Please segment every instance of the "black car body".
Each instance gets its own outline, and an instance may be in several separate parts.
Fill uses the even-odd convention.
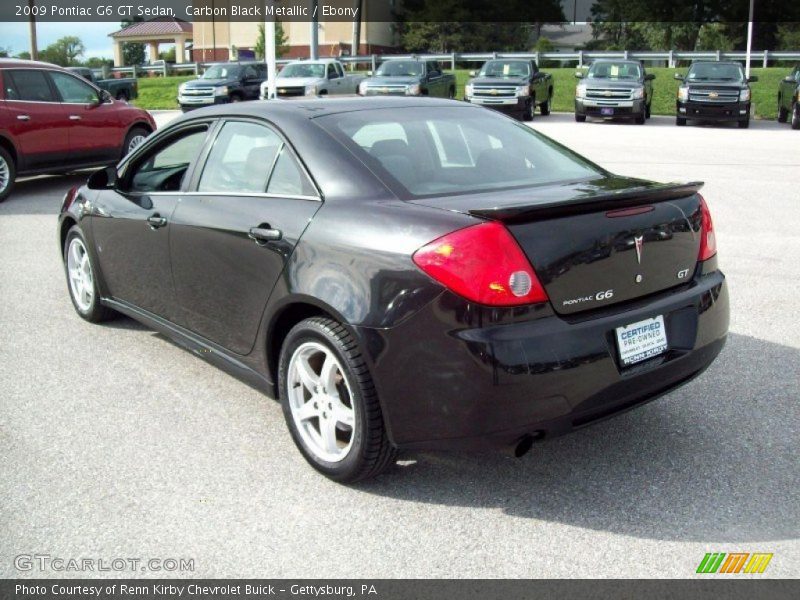
[[[289,425],[301,451],[314,467],[339,480],[351,480],[377,473],[391,461],[393,449],[460,449],[511,448],[522,455],[533,441],[569,432],[662,395],[701,373],[723,348],[728,328],[728,295],[724,276],[718,268],[712,223],[697,184],[667,185],[615,176],[508,118],[464,103],[424,99],[375,98],[242,104],[194,112],[169,125],[118,166],[95,174],[88,184],[67,194],[59,219],[59,243],[68,257],[77,238],[86,246],[68,265],[68,277],[95,287],[97,301],[84,311],[81,293],[70,288],[79,315],[97,321],[110,308],[140,320],[286,400],[298,387],[289,384],[299,341],[312,339],[324,346],[336,336],[346,341],[337,357],[354,368],[344,380],[359,388],[369,446],[360,457],[369,467],[338,466],[314,457]],[[91,280],[73,267],[91,264]],[[654,347],[637,346],[643,334]],[[226,160],[228,146],[237,159]]]
[[[793,129],[800,129],[800,64],[795,66],[791,73],[781,81],[778,94],[778,122],[785,122],[791,118],[791,125]]]
[[[468,102],[513,115],[524,120],[531,120],[538,105],[542,115],[549,115],[553,92],[553,81],[551,75],[540,71],[535,61],[518,59],[497,59],[488,61],[481,68],[479,72],[471,72],[471,79],[466,83],[464,99]]]
[[[136,78],[124,78],[98,79],[94,74],[93,69],[82,67],[69,67],[66,69],[82,77],[101,89],[108,91],[111,97],[121,101],[129,101],[138,98],[138,83]]]
[[[358,93],[363,96],[427,96],[443,98],[455,98],[456,84],[455,76],[444,72],[439,62],[414,58],[409,59],[390,59],[381,64],[375,73],[370,72],[368,78],[360,82],[358,89]]]
[[[602,119],[623,118],[633,119],[639,124],[644,124],[650,115],[653,90],[652,81],[656,76],[647,73],[643,64],[637,61],[615,60],[598,60],[591,65],[586,75],[579,71],[574,75],[580,80],[576,87],[575,102],[575,120],[583,123],[588,116]]]
[[[180,85],[177,101],[184,112],[192,109],[215,104],[222,104],[259,99],[261,83],[267,79],[267,71],[266,64],[261,62],[232,62],[214,64],[197,80],[189,81]]]
[[[751,91],[748,83],[757,81],[757,77],[746,78],[742,66],[736,62],[696,62],[691,65],[686,77],[676,73],[675,78],[682,82],[677,92],[676,109],[676,125],[685,125],[688,120],[715,121],[722,122],[726,121],[735,122],[742,128],[749,128],[751,103]]]

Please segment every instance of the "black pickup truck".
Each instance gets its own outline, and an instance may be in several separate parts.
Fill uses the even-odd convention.
[[[455,98],[456,80],[454,75],[443,72],[441,65],[436,61],[425,60],[417,58],[403,59],[390,59],[381,64],[375,73],[369,72],[369,77],[359,84],[358,93],[363,96],[388,95],[417,96],[427,96],[445,98]]]
[[[598,60],[591,65],[586,75],[579,71],[574,74],[581,81],[576,85],[575,102],[575,121],[584,122],[588,116],[606,119],[631,118],[638,124],[644,124],[650,116],[653,91],[652,81],[656,76],[647,73],[643,64],[637,61],[621,60]]]
[[[778,96],[778,122],[785,123],[791,115],[791,127],[796,130],[800,128],[800,63],[794,67],[794,68],[789,76],[785,77],[780,84]]]
[[[259,98],[261,85],[267,78],[267,71],[266,64],[262,62],[231,62],[214,64],[198,79],[180,84],[178,92],[178,103],[184,112],[192,109],[215,104],[233,103],[248,100],[254,100]]]
[[[687,121],[691,119],[703,121],[736,121],[740,128],[748,128],[750,123],[751,93],[749,83],[757,81],[757,77],[746,78],[742,66],[736,62],[696,62],[691,65],[685,77],[676,73],[674,78],[682,82],[677,92],[676,109],[676,124],[680,126],[686,125]]]
[[[535,108],[539,107],[542,115],[549,115],[553,91],[553,80],[551,75],[540,71],[535,61],[523,59],[494,59],[486,62],[477,73],[473,70],[470,74],[471,78],[465,86],[464,101],[520,116],[524,120],[532,120]]]
[[[113,78],[109,79],[97,79],[92,69],[83,67],[69,67],[68,70],[92,83],[101,89],[108,91],[111,96],[115,99],[128,102],[138,97],[138,81],[134,78],[117,79]]]

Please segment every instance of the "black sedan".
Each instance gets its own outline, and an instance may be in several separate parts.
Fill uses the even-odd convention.
[[[402,449],[508,449],[522,456],[534,441],[562,434],[644,403],[692,379],[709,366],[724,345],[728,327],[728,298],[724,275],[718,270],[713,223],[697,184],[667,185],[616,176],[510,118],[463,103],[437,99],[359,98],[224,105],[187,114],[153,136],[118,165],[95,173],[85,185],[66,194],[57,229],[72,303],[80,316],[95,323],[120,312],[147,324],[281,399],[290,433],[305,458],[322,473],[342,482],[378,475]]]

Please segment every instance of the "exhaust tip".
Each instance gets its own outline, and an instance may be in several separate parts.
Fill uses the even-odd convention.
[[[529,452],[534,442],[543,438],[545,433],[541,431],[537,431],[532,434],[525,435],[516,445],[513,450],[513,456],[516,458],[520,458]]]

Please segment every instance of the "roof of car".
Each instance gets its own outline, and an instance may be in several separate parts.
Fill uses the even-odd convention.
[[[25,67],[32,68],[37,68],[62,69],[60,66],[46,62],[36,61],[14,58],[0,58],[0,69],[5,68],[21,68]]]
[[[462,108],[481,108],[467,103],[451,100],[432,98],[376,97],[353,97],[339,98],[320,98],[304,100],[281,100],[257,101],[217,105],[188,113],[175,122],[198,117],[202,114],[210,116],[235,116],[301,118],[309,119],[334,114],[388,108],[422,108],[439,107]]]

